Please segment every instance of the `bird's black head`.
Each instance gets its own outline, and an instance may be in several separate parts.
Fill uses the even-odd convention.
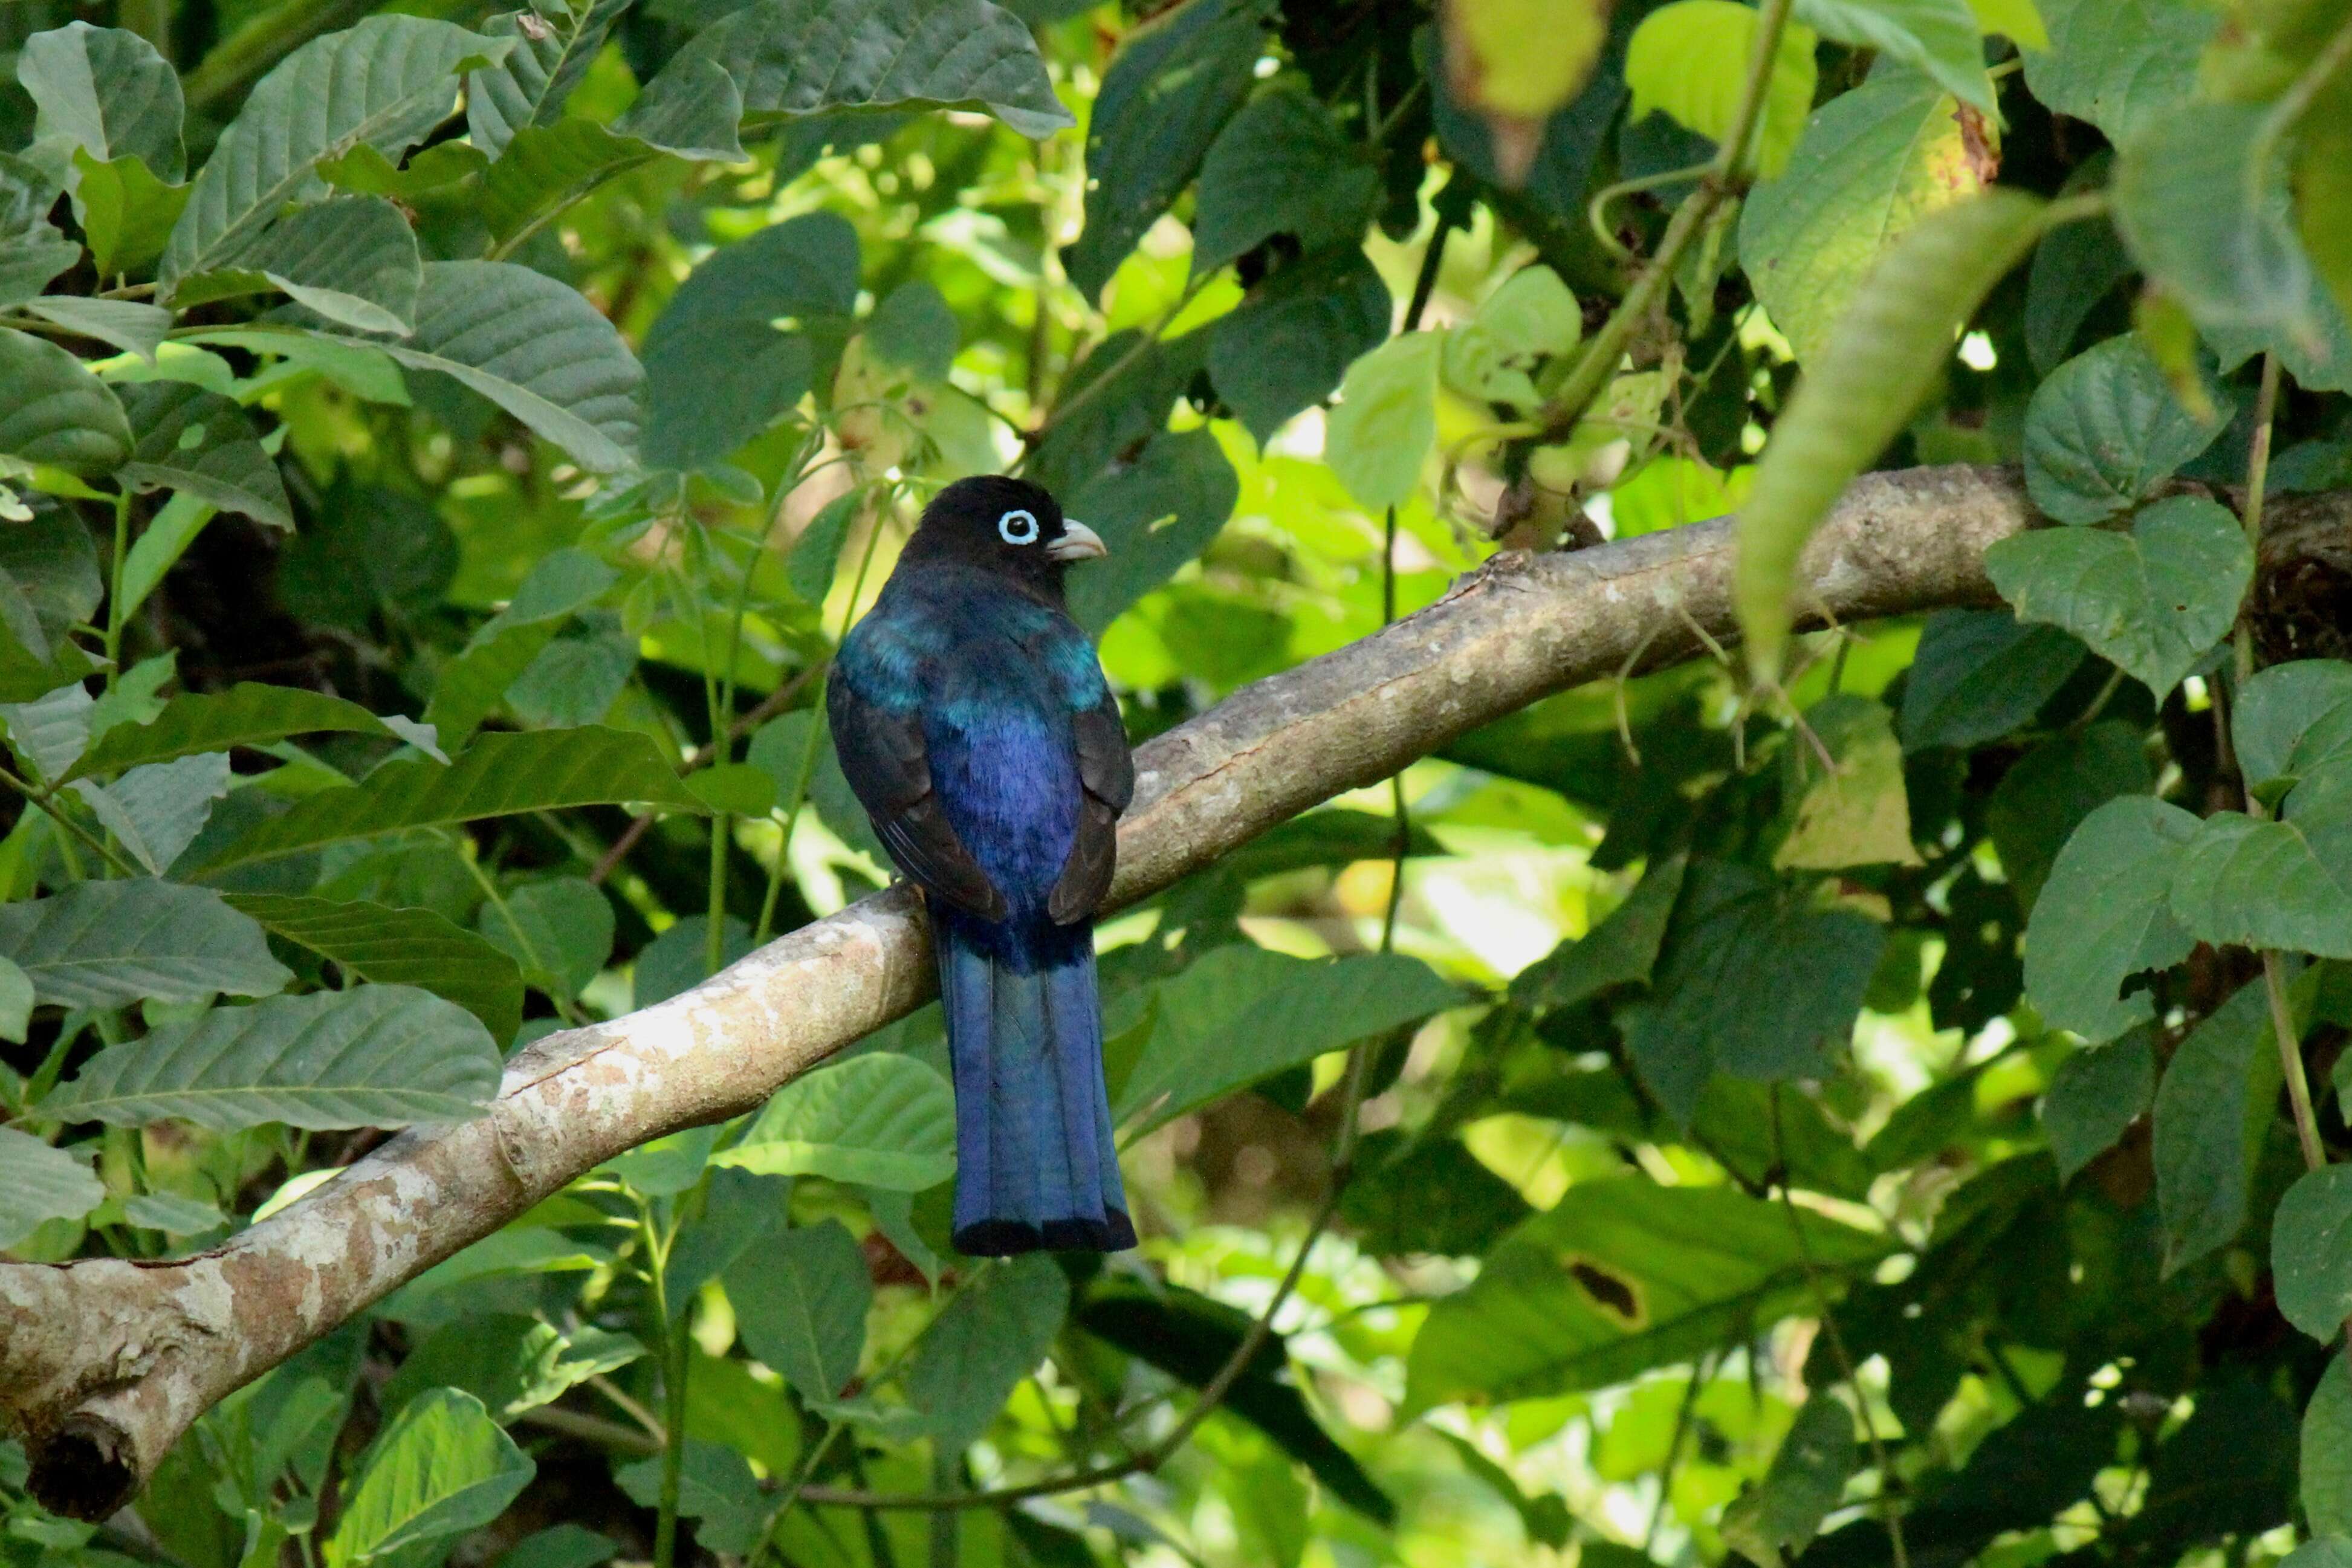
[[[1011,576],[1054,603],[1061,602],[1063,574],[1071,563],[1107,554],[1101,539],[1083,524],[1066,519],[1050,492],[1028,481],[1000,476],[977,476],[958,480],[942,489],[926,508],[902,560],[961,562]]]

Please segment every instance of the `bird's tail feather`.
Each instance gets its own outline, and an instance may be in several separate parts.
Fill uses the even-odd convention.
[[[935,923],[956,1095],[959,1161],[954,1208],[954,1245],[968,1256],[1003,1256],[1043,1248],[1115,1250],[1136,1245],[1117,1159],[1103,1073],[1102,1039],[1091,932],[1087,926],[981,926],[951,912]]]

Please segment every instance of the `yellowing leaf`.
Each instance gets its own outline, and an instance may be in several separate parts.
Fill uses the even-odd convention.
[[[1689,130],[1719,141],[1730,132],[1753,53],[1758,12],[1733,0],[1676,0],[1643,18],[1629,43],[1625,74],[1633,97],[1628,119],[1637,121],[1652,111],[1664,111]],[[1769,179],[1783,170],[1803,130],[1816,85],[1815,33],[1793,20],[1783,26],[1752,155],[1759,172]]]
[[[1790,831],[1773,858],[1776,867],[1828,869],[1874,864],[1919,865],[1912,837],[1901,751],[1886,707],[1872,700],[1843,694],[1823,700],[1803,717],[1821,750],[1800,735],[1789,746],[1784,799],[1794,803]],[[1835,770],[1823,766],[1822,752],[1826,752]]]
[[[2004,34],[2022,48],[2045,51],[2050,46],[2049,35],[2034,0],[1969,0],[1982,32]]]
[[[1340,401],[1327,421],[1326,460],[1360,503],[1375,511],[1403,501],[1415,489],[1423,462],[1435,438],[1435,396],[1444,332],[1415,332],[1392,339],[1351,364],[1340,386]]]
[[[1492,134],[1498,172],[1507,184],[1516,187],[1525,179],[1541,142],[1547,119],[1577,93],[1589,78],[1607,34],[1607,0],[1449,0],[1444,11],[1447,87],[1455,101],[1483,116]],[[1530,41],[1540,38],[1543,47],[1529,47]]]

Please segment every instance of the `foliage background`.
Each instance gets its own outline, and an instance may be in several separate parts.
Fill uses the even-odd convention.
[[[878,886],[885,866],[824,744],[817,678],[938,482],[1020,462],[1114,546],[1073,591],[1139,739],[1424,604],[1495,552],[1654,533],[1742,506],[1749,668],[1721,659],[1566,694],[1298,821],[1104,927],[1110,1071],[1147,1246],[1135,1257],[980,1265],[945,1254],[950,1111],[935,1012],[894,1027],[737,1124],[673,1136],[600,1170],[205,1415],[132,1512],[91,1528],[32,1502],[21,1449],[0,1446],[9,1560],[560,1568],[692,1552],[770,1563],[1850,1563],[2352,1561],[2352,1379],[2327,1349],[2352,1302],[2336,1063],[2351,1011],[2342,600],[2324,574],[2245,604],[2264,496],[2347,482],[2347,7],[2336,0],[1716,0],[1184,3],[1150,16],[1060,0],[590,0],[500,15],[464,0],[16,0],[0,20],[0,704],[13,756],[0,901],[0,1247],[26,1261],[195,1249],[291,1201],[397,1126],[467,1114],[520,1043],[673,995],[757,942]],[[1859,468],[2015,462],[2052,529],[2000,548],[2000,607],[1786,637],[1795,546]]]

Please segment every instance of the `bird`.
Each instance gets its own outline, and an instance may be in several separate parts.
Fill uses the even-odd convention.
[[[1105,1079],[1092,924],[1116,868],[1116,821],[1132,799],[1135,773],[1118,706],[1089,639],[1066,611],[1064,575],[1074,563],[1107,556],[1105,542],[1036,483],[994,475],[961,479],[942,488],[927,506],[873,606],[845,636],[826,680],[827,718],[844,774],[898,869],[919,888],[934,938],[956,1107],[958,1160],[951,1241],[967,1257],[1009,1256],[1036,1250],[1118,1251],[1137,1245],[1118,1162]]]

